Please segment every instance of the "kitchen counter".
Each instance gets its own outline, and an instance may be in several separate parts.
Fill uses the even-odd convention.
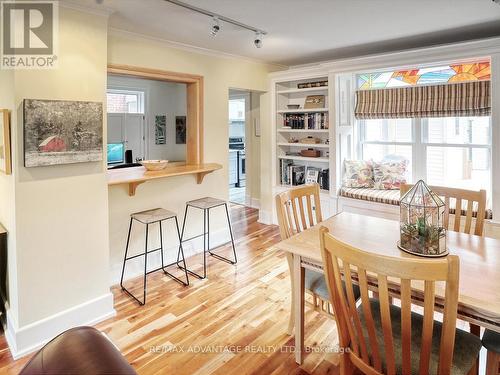
[[[207,164],[185,165],[175,165],[169,166],[162,170],[156,171],[148,171],[143,167],[137,167],[109,170],[107,172],[107,178],[108,186],[121,185],[128,185],[129,189],[129,196],[134,196],[136,192],[137,186],[148,181],[164,178],[185,175],[195,175],[197,184],[201,184],[205,176],[206,175],[222,168],[222,165],[215,163],[205,163]]]

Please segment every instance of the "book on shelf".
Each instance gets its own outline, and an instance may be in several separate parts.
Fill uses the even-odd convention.
[[[306,172],[305,182],[306,184],[310,184],[319,183],[319,179],[321,170],[320,168],[312,167],[307,167]]]
[[[321,113],[287,114],[284,115],[282,127],[287,127],[293,129],[307,129],[312,130],[329,129],[328,113],[322,112]]]
[[[320,173],[318,182],[320,186],[320,189],[327,190],[329,190],[329,169],[323,169]]]
[[[289,166],[290,170],[289,174],[291,179],[291,185],[294,186],[303,185],[305,182],[305,177],[306,167],[302,165],[293,165]]]
[[[289,168],[292,164],[293,166],[293,161],[284,159],[280,159],[280,184],[283,185],[291,185],[290,172]]]

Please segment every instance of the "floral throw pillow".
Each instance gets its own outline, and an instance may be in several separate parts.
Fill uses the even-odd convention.
[[[354,160],[345,160],[344,164],[345,166],[345,170],[343,182],[343,187],[358,188],[373,188],[374,184],[372,164],[372,161]]]
[[[408,160],[401,160],[403,161],[385,162],[373,162],[374,180],[374,188],[384,190],[395,190],[400,189],[401,184],[406,184],[406,177],[405,177],[408,165]]]

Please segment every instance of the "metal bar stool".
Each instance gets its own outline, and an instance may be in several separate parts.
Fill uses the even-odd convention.
[[[186,266],[177,217],[176,213],[160,208],[149,210],[131,214],[130,222],[125,253],[122,270],[120,285],[123,291],[124,291],[141,305],[146,304],[147,276],[149,274],[161,270],[176,281],[185,286],[189,286],[189,278],[186,270]],[[145,256],[143,291],[143,300],[142,302],[123,286],[123,281],[126,262],[141,256]],[[164,263],[163,235],[162,230],[162,222],[173,218],[175,221],[177,233],[179,241],[179,249],[176,262],[166,265]],[[134,220],[142,224],[146,224],[145,243],[145,248],[144,253],[128,257],[127,258],[132,226]],[[149,225],[159,223],[160,247],[155,249],[148,250],[148,235]],[[161,267],[150,271],[147,270],[147,255],[157,251],[161,251]],[[185,282],[168,272],[165,268],[175,264],[184,271],[186,280]],[[184,263],[184,269],[179,265],[180,261]]]
[[[181,243],[183,243],[203,236],[203,276],[179,265],[180,268],[185,270],[192,275],[200,279],[205,279],[207,276],[207,252],[215,258],[233,265],[237,263],[237,257],[235,249],[233,234],[227,205],[227,201],[209,197],[198,199],[187,202],[184,216],[181,237]],[[210,210],[224,205],[226,214],[231,240],[212,249],[210,247]],[[185,227],[189,207],[203,210],[204,215],[203,234],[192,237],[188,239],[184,239]],[[229,243],[231,243],[234,257],[234,260],[229,259],[215,253],[212,251]],[[179,248],[178,258],[178,262],[180,262],[180,250]]]

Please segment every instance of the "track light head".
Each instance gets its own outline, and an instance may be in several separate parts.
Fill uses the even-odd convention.
[[[254,42],[254,44],[256,48],[261,48],[263,44],[262,38],[263,40],[263,34],[260,32],[256,32]]]
[[[211,35],[212,37],[216,37],[221,29],[221,25],[218,17],[213,17],[212,22]]]

